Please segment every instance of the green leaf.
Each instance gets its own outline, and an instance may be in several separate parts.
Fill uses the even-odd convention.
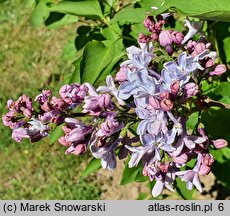
[[[212,92],[208,94],[212,100],[213,99],[224,103],[230,103],[230,83],[228,82],[224,82],[220,83],[215,89],[214,88]]]
[[[108,40],[116,41],[117,40],[122,37],[122,31],[117,23],[115,23],[111,24],[111,25],[107,27],[102,30],[102,35]]]
[[[82,59],[82,56],[78,58],[73,64],[75,68],[73,72],[69,81],[69,84],[76,83],[82,83],[81,80],[80,68]]]
[[[107,4],[111,7],[113,6],[115,0],[105,0]]]
[[[52,144],[56,142],[62,135],[63,134],[62,127],[64,125],[58,125],[60,126],[56,126],[56,128],[51,132],[49,136],[50,142],[50,144]]]
[[[211,153],[214,156],[215,160],[214,164],[212,166],[212,171],[214,174],[217,180],[221,182],[225,187],[230,188],[230,176],[228,172],[224,171],[225,170],[230,170],[230,148],[222,148],[224,149],[212,150]]]
[[[196,125],[198,121],[198,112],[194,113],[193,113],[186,122],[186,126],[190,129],[193,130]]]
[[[137,167],[129,168],[128,163],[129,159],[129,157],[126,161],[125,167],[123,171],[122,178],[120,184],[120,185],[124,185],[131,182],[135,181],[140,182],[144,182],[148,180],[148,177],[144,176],[143,177],[142,170],[143,172],[143,167],[140,163]]]
[[[76,52],[75,41],[73,40],[69,40],[65,46],[64,47],[62,51],[61,59],[66,60],[71,60],[73,62],[76,58]]]
[[[78,22],[78,20],[79,20],[77,16],[75,15],[66,14],[62,19],[55,21],[50,24],[48,24],[48,28],[58,28],[65,25]]]
[[[79,16],[83,16],[89,18],[102,19],[103,17],[103,16],[100,5],[98,1],[90,0],[85,0],[80,1],[74,1],[76,2],[70,1],[62,1],[57,4],[55,4],[50,7],[50,11],[62,13],[75,15]]]
[[[114,53],[113,58],[109,65],[103,70],[100,76],[99,75],[96,81],[95,82],[96,87],[102,83],[104,83],[107,75],[112,74],[115,72],[114,69],[115,67],[118,63],[126,54],[124,51],[124,46],[122,42],[122,39],[121,39],[117,41],[116,42],[114,45]]]
[[[229,0],[201,0],[203,1],[195,0],[169,0],[165,1],[161,0],[155,0],[152,6],[162,5],[159,8],[153,12],[153,15],[161,14],[171,8],[172,9],[177,12],[183,15],[192,17],[196,17],[201,19],[219,21],[223,21],[230,22],[230,7]]]
[[[42,27],[44,24],[46,19],[48,18],[49,14],[49,9],[47,5],[47,1],[46,0],[44,1],[40,1],[36,6],[31,16],[30,20],[33,26],[38,27]]]
[[[146,12],[145,9],[141,8],[129,8],[127,7],[118,12],[110,21],[110,23],[113,23],[118,22],[123,25],[123,24],[130,23],[142,23],[146,16]]]
[[[138,39],[139,34],[142,33],[146,33],[144,34],[148,35],[148,32],[146,28],[144,27],[143,22],[142,23],[138,23],[134,24],[131,26],[131,30],[130,34],[133,38]]]
[[[220,58],[222,62],[226,64],[226,63],[230,62],[230,51],[229,53],[230,47],[230,23],[226,22],[216,22],[216,23],[212,25],[213,32],[217,47],[218,55]]]
[[[181,181],[181,179],[180,178],[176,178],[176,185],[175,187],[177,192],[183,199],[188,200],[192,200],[193,198],[193,194],[194,190],[188,190],[186,186],[186,183]]]
[[[80,67],[81,82],[83,83],[85,82],[89,82],[93,85],[98,78],[98,77],[102,75],[102,72],[105,67],[109,65],[113,58],[114,54],[114,45],[112,44],[108,47],[105,46],[102,42],[96,41],[92,41],[87,44],[84,50],[83,55],[82,61]]]
[[[203,112],[201,118],[203,125],[204,123],[206,133],[210,138],[211,139],[218,139],[222,138],[227,140],[230,141],[230,129],[229,125],[230,119],[230,110],[226,109],[223,108],[219,109],[210,108],[207,112]]]
[[[91,160],[84,171],[83,172],[81,176],[82,177],[86,177],[90,174],[94,172],[95,172],[101,168],[101,160],[95,158],[91,159]]]

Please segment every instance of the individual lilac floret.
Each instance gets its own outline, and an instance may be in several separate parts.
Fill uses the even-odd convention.
[[[195,72],[197,70],[197,66],[195,62],[194,63],[192,59],[189,55],[188,57],[185,51],[178,56],[178,60],[176,64],[176,62],[168,62],[164,64],[164,68],[162,71],[162,77],[167,89],[169,90],[171,89],[170,87],[173,82],[178,81],[179,81],[181,87],[188,82],[191,77],[191,73]]]
[[[130,47],[126,49],[127,51],[127,55],[129,60],[124,61],[121,65],[122,66],[129,66],[131,70],[133,67],[136,68],[142,69],[147,67],[152,60],[153,56],[152,50],[153,52],[153,47],[152,43],[140,43],[140,48],[133,46]]]
[[[101,160],[101,165],[103,169],[104,169],[108,168],[111,172],[112,171],[116,168],[117,164],[116,159],[115,150],[118,145],[118,144],[120,141],[120,139],[112,140],[114,139],[112,139],[107,142],[106,139],[100,138],[99,138],[94,134],[92,134],[90,142],[90,148],[92,155],[96,158]]]
[[[195,167],[191,170],[188,170],[175,172],[175,174],[181,178],[181,180],[186,182],[187,188],[188,190],[192,190],[193,188],[193,184],[201,193],[202,191],[202,187],[199,179],[199,175],[200,168],[202,161],[202,156],[200,153],[197,158],[197,162]]]
[[[201,144],[205,142],[206,142],[206,138],[193,135],[188,135],[185,133],[183,133],[177,142],[175,146],[176,148],[177,149],[173,152],[173,156],[178,156],[182,151],[184,147],[185,147],[191,150],[195,148],[197,144]]]
[[[122,82],[127,81],[126,74],[126,72],[129,68],[127,66],[123,65],[124,66],[121,66],[119,71],[117,73],[115,77],[115,80],[119,82]]]
[[[155,162],[154,164],[150,164],[145,166],[143,170],[143,175],[145,176],[149,176],[149,177],[152,182],[155,178],[156,182],[152,190],[152,193],[153,197],[156,197],[161,194],[164,188],[166,188],[173,192],[174,192],[174,190],[172,186],[172,184],[174,181],[176,176],[175,175],[175,169],[171,163],[167,162]]]
[[[185,36],[183,42],[182,40],[182,44],[183,44],[191,38],[202,29],[203,24],[204,23],[200,22],[191,21],[187,18],[186,17],[185,24],[189,29],[188,33]]]
[[[42,90],[42,93],[36,96],[34,100],[34,101],[38,101],[40,105],[41,105],[48,101],[50,97],[52,94],[51,90]]]
[[[110,111],[114,109],[114,105],[111,99],[111,95],[107,94],[98,94],[95,89],[91,84],[87,83],[85,84],[88,88],[88,95],[84,99],[83,111],[81,112],[85,113],[89,113],[89,115],[98,116],[104,113],[102,112],[104,111]]]
[[[171,137],[163,134],[164,133],[160,133],[155,136],[154,136],[150,134],[144,134],[140,136],[140,138],[142,145],[137,147],[126,146],[132,153],[131,159],[130,159],[129,163],[129,167],[132,167],[137,166],[141,159],[142,159],[143,163],[146,164],[151,164],[157,161],[160,161],[161,158],[160,153],[160,149],[161,149],[167,152],[172,152],[176,149],[171,145],[174,142],[169,138]]]
[[[73,144],[64,152],[67,154],[73,154],[77,156],[83,154],[85,151],[86,153],[87,148],[87,144],[85,143],[81,144]]]

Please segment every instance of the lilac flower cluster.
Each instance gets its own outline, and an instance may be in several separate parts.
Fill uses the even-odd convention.
[[[198,34],[202,27],[201,23],[186,19],[186,25],[189,29],[186,35],[181,32],[163,29],[170,14],[165,14],[157,17],[157,21],[149,15],[144,21],[144,25],[150,33],[149,35],[139,34],[139,47],[133,46],[127,48],[127,59],[121,65],[114,79],[110,74],[106,79],[106,86],[101,86],[96,89],[89,83],[65,85],[59,90],[59,97],[52,96],[51,90],[45,90],[35,97],[36,106],[32,104],[32,99],[24,95],[16,101],[11,100],[7,101],[9,112],[3,116],[3,123],[13,129],[12,136],[15,141],[21,142],[23,138],[27,138],[34,142],[46,137],[55,125],[62,125],[63,135],[59,138],[59,142],[66,147],[66,154],[80,155],[89,149],[94,157],[100,159],[102,167],[111,170],[116,169],[116,154],[121,159],[126,158],[130,153],[131,157],[128,164],[130,168],[135,167],[141,162],[143,166],[143,174],[156,182],[152,190],[152,194],[155,198],[166,188],[174,192],[173,184],[176,178],[185,181],[189,190],[194,186],[200,191],[203,190],[198,176],[206,176],[210,172],[214,159],[209,150],[212,146],[218,149],[226,147],[228,143],[223,139],[211,140],[206,134],[200,121],[192,132],[187,128],[186,123],[192,112],[201,112],[204,108],[202,104],[203,95],[200,87],[201,81],[211,76],[219,76],[226,72],[226,66],[222,64],[215,65],[216,52],[210,50],[211,44],[202,36],[196,41],[192,40],[194,35]],[[189,161],[194,161],[194,167],[188,170],[183,170]],[[135,132],[133,132],[134,126],[138,125]]]

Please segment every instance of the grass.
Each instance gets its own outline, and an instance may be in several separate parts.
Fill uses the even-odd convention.
[[[22,1],[18,0],[4,2],[0,4],[0,71],[1,75],[0,96],[0,113],[6,113],[6,103],[9,98],[16,99],[23,93],[33,97],[38,94],[43,89],[58,89],[62,83],[64,75],[71,70],[71,63],[61,58],[63,48],[68,39],[70,40],[74,38],[75,32],[74,26],[51,30],[46,28],[35,28],[31,26],[29,20],[31,9],[27,9],[23,7]],[[32,144],[28,142],[16,143],[11,138],[11,130],[0,123],[0,199],[100,199],[101,191],[96,182],[89,178],[85,179],[80,179],[80,173],[86,164],[87,156],[77,157],[72,155],[68,156],[64,155],[65,148],[56,143],[50,145],[48,139],[43,140],[38,143]]]

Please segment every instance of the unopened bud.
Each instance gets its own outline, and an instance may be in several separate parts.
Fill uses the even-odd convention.
[[[214,62],[212,59],[210,59],[205,63],[205,67],[208,68],[212,67],[215,63]]]
[[[185,85],[186,95],[188,98],[194,96],[198,93],[198,89],[199,89],[198,85],[192,82],[190,83],[188,83]]]
[[[172,44],[173,40],[172,38],[171,31],[169,30],[163,30],[159,35],[159,37],[160,45],[165,47]]]
[[[213,145],[218,149],[226,147],[228,144],[228,143],[226,140],[222,139],[218,139],[216,140],[212,140]]]
[[[160,103],[161,107],[164,111],[168,111],[172,109],[173,107],[173,102],[171,100],[167,99],[163,99]]]
[[[176,95],[179,91],[180,87],[180,83],[177,79],[176,81],[172,82],[170,86],[170,88],[172,92],[172,93]]]
[[[209,73],[211,76],[216,75],[220,76],[221,75],[227,71],[227,69],[225,65],[224,64],[220,64],[216,66],[215,70]]]
[[[176,31],[172,32],[171,36],[172,34],[172,39],[175,44],[180,45],[181,45],[182,40],[183,42],[184,37],[183,33]]]

